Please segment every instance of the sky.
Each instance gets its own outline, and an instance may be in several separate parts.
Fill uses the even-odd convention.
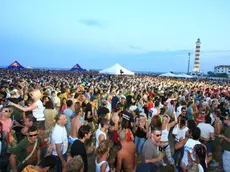
[[[80,0],[32,0],[10,0],[0,0],[0,66],[7,66],[16,60],[24,66],[43,67],[70,68],[78,62],[83,68],[90,69],[104,69],[116,63],[118,63],[131,70],[140,71],[166,72],[170,71],[179,72],[187,72],[188,62],[188,53],[191,52],[190,70],[192,70],[194,62],[195,43],[198,37],[201,41],[200,70],[204,72],[213,71],[215,65],[230,65],[230,24],[229,20],[230,16],[230,0],[196,0],[190,1],[178,0],[174,1],[170,0],[147,0],[143,1],[137,0]]]

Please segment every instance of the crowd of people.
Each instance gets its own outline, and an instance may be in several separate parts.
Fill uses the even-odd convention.
[[[230,93],[229,80],[191,79],[181,79],[142,75],[128,76],[115,76],[103,75],[93,72],[52,71],[48,70],[16,70],[0,69],[0,76],[0,158],[0,171],[27,172],[49,171],[66,172],[110,172],[158,171],[207,172],[212,166],[230,172],[230,167]]]

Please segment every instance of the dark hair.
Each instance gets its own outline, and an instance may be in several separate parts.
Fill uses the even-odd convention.
[[[170,103],[172,106],[174,104],[174,100],[171,100]]]
[[[115,108],[115,112],[117,112],[121,109],[121,105],[119,104],[117,104]]]
[[[158,102],[160,101],[155,101],[154,105],[156,106],[154,107],[158,107],[160,103]]]
[[[60,113],[57,115],[56,116],[55,120],[56,118],[56,122],[58,122],[58,121],[62,115],[66,116],[62,113]]]
[[[78,131],[78,138],[81,139],[85,137],[85,135],[86,135],[90,132],[91,128],[91,127],[87,125],[84,125],[80,127]]]
[[[47,96],[43,96],[42,99],[42,103],[46,98],[50,98]]]
[[[217,109],[215,109],[214,112],[215,115],[219,118],[221,114],[219,110]]]
[[[66,105],[67,103],[67,107],[71,107],[73,105],[73,101],[71,100],[67,100]]]
[[[194,140],[198,140],[200,138],[201,132],[199,128],[197,127],[193,129],[192,132],[192,137]]]
[[[18,100],[18,102],[21,102],[25,100],[21,97],[19,97]]]
[[[11,109],[11,106],[4,106],[0,109],[1,111],[6,108],[8,109]]]
[[[181,111],[186,110],[188,109],[186,107],[182,107],[181,110]]]
[[[57,92],[53,91],[52,90],[51,95],[54,93],[55,93]]]
[[[38,130],[36,126],[31,126],[30,128],[29,126],[28,133],[30,132],[34,132]]]
[[[57,97],[58,97],[63,93],[59,92],[57,93]]]
[[[171,91],[168,95],[169,98],[173,95]]]
[[[183,116],[181,116],[180,119],[180,127],[182,127],[186,125],[187,118]]]
[[[50,99],[47,103],[46,101],[45,108],[48,109],[54,109],[54,106],[52,101]]]
[[[163,115],[165,112],[166,110],[163,106],[160,110],[160,115]]]
[[[31,122],[35,122],[36,120],[36,118],[31,115],[29,115],[25,118],[27,119]]]
[[[106,118],[102,118],[101,121],[101,126],[103,129],[104,125],[109,124],[109,120]]]
[[[44,168],[49,167],[49,169],[54,168],[57,164],[58,162],[54,155],[51,155],[44,157],[40,162],[38,165],[40,168]]]
[[[180,104],[183,106],[186,106],[187,105],[186,101],[184,101],[182,100]]]
[[[131,122],[128,120],[122,120],[121,127],[123,129],[130,129],[131,127]]]
[[[79,95],[80,94],[76,93],[74,95],[74,99],[77,99]]]
[[[199,161],[204,170],[204,172],[207,172],[206,160],[205,162],[207,152],[205,147],[201,144],[196,144],[194,147],[194,153],[195,151],[199,159]]]
[[[187,107],[188,107],[193,104],[193,101],[189,101]]]
[[[111,119],[110,122],[110,126],[115,126],[115,124]]]
[[[205,123],[210,124],[211,124],[211,117],[208,115],[206,115],[205,118]]]
[[[151,133],[154,133],[156,131],[161,131],[161,129],[159,127],[151,126]]]
[[[152,117],[150,125],[152,127],[157,127],[161,128],[162,123],[160,117],[157,115],[156,115]]]

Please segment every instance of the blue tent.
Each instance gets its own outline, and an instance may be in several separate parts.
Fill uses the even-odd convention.
[[[24,68],[21,64],[16,61],[14,62],[10,65],[9,64],[8,69],[23,69]]]
[[[79,64],[77,64],[70,69],[72,71],[85,71],[85,69],[81,68]]]

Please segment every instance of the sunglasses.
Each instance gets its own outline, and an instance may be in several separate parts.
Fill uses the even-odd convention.
[[[186,111],[181,111],[184,112],[188,112]]]
[[[1,111],[4,112],[12,112],[9,110],[3,110],[5,111]]]
[[[156,137],[160,137],[161,135],[162,134],[158,134],[157,136],[156,134]]]
[[[29,137],[35,137],[39,134],[35,134],[33,135],[29,135]]]

